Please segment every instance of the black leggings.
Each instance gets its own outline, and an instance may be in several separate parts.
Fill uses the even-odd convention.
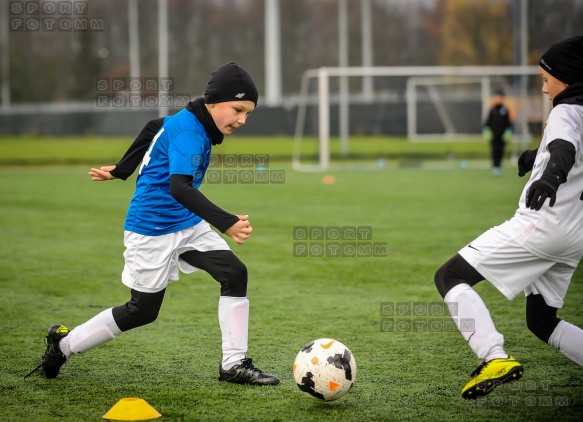
[[[558,308],[555,308],[547,305],[542,295],[538,294],[537,295],[531,294],[526,297],[526,321],[528,329],[542,341],[548,343],[550,337],[561,320],[557,315]]]
[[[181,254],[180,258],[193,266],[208,272],[221,286],[221,296],[246,297],[248,275],[246,266],[229,250],[225,250],[202,252],[193,250]],[[165,289],[159,292],[151,293],[141,292],[131,289],[131,298],[126,304],[112,308],[113,316],[116,323],[122,332],[148,324],[156,320],[164,298]]]
[[[221,286],[221,296],[242,297],[246,296],[248,277],[247,269],[244,263],[230,250],[223,250],[203,252],[193,250],[180,254],[180,258],[193,266],[208,272]]]
[[[485,278],[460,255],[457,254],[449,260],[436,272],[434,280],[437,288],[443,299],[448,291],[456,285],[464,283],[473,286]]]
[[[501,137],[500,138],[496,138],[491,141],[491,145],[492,161],[493,167],[501,167],[501,163],[504,155],[505,144]]]

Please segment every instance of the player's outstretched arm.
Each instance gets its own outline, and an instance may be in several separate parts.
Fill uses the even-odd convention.
[[[164,118],[156,118],[148,122],[143,128],[122,158],[110,171],[106,169],[113,166],[107,166],[100,168],[106,172],[109,172],[109,175],[96,173],[98,178],[105,176],[105,179],[93,180],[97,181],[110,180],[114,178],[126,180],[133,174],[140,164],[153,139],[163,125]]]
[[[252,232],[252,228],[248,219],[248,215],[236,215],[240,220],[224,232],[225,234],[233,239],[236,243],[240,244],[244,244],[245,242],[250,236]]]
[[[112,166],[102,166],[100,169],[92,168],[88,174],[92,177],[92,181],[104,181],[116,179],[117,178],[110,174],[116,167],[115,165],[110,165]]]

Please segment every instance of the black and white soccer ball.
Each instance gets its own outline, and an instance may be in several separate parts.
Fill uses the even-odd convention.
[[[311,342],[304,346],[297,355],[293,367],[293,373],[295,381],[301,391],[315,399],[325,401],[330,401],[338,399],[345,395],[352,387],[356,377],[357,371],[356,361],[351,351],[342,343],[334,339],[322,338]]]

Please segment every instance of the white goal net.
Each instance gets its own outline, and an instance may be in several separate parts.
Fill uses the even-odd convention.
[[[515,142],[523,144],[528,143],[530,122],[542,122],[549,111],[549,102],[544,100],[536,66],[431,66],[423,67],[327,67],[307,70],[302,76],[296,123],[294,147],[292,162],[294,169],[301,171],[323,171],[335,168],[354,168],[340,158],[350,157],[350,137],[356,134],[390,136],[405,136],[411,141],[476,139],[480,136],[482,124],[490,106],[490,100],[495,89],[503,89],[514,113]],[[338,141],[333,155],[340,157],[339,166],[331,162],[331,137]],[[307,157],[305,152],[310,141],[312,154]]]

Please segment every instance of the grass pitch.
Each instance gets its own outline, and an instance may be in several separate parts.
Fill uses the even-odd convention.
[[[249,355],[259,367],[282,377],[277,387],[251,387],[220,383],[216,380],[220,354],[220,334],[217,320],[218,284],[203,272],[185,276],[169,287],[157,322],[129,332],[66,363],[57,379],[22,378],[37,362],[44,349],[43,337],[51,324],[58,322],[74,327],[104,309],[124,303],[130,295],[119,279],[123,265],[123,223],[135,180],[92,183],[87,175],[89,166],[0,166],[0,357],[0,419],[4,421],[98,421],[121,397],[142,397],[163,414],[162,421],[330,421],[512,420],[516,421],[581,420],[583,413],[582,369],[532,335],[525,326],[523,296],[509,302],[485,281],[476,286],[506,339],[506,347],[526,368],[522,382],[501,387],[481,402],[464,401],[459,393],[477,362],[459,332],[414,331],[417,315],[390,315],[390,308],[415,310],[442,302],[432,282],[435,270],[465,244],[490,227],[512,216],[524,181],[508,168],[502,177],[493,177],[487,169],[422,170],[416,167],[390,167],[374,172],[335,172],[336,184],[322,184],[322,173],[295,173],[286,163],[272,162],[269,168],[285,172],[285,184],[205,184],[202,191],[218,205],[236,214],[248,214],[255,232],[246,245],[230,245],[249,268],[250,282],[248,292],[251,308]],[[359,367],[355,385],[348,395],[335,402],[319,403],[305,396],[294,384],[291,367],[296,354],[305,343],[320,337],[336,338],[352,349]],[[294,239],[294,227],[370,227],[373,241],[387,244],[386,256],[322,257],[294,256],[299,239]],[[583,326],[583,272],[577,270],[560,317]],[[428,324],[441,320],[437,315],[424,315]],[[98,154],[116,156],[117,151]],[[89,165],[108,164],[97,160]]]

